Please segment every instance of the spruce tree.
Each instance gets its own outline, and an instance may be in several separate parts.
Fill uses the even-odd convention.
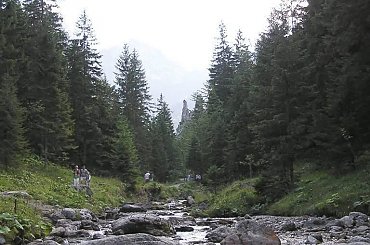
[[[27,129],[27,138],[33,151],[42,156],[45,160],[64,161],[68,158],[68,152],[73,146],[73,122],[71,118],[71,109],[68,94],[68,86],[65,76],[65,64],[63,53],[64,32],[61,28],[61,19],[53,10],[54,5],[47,4],[43,1],[24,1],[23,4],[27,19],[26,25],[27,27],[25,34],[27,38],[21,39],[25,59],[18,84],[20,99],[27,111],[25,125]]]
[[[116,73],[115,71],[118,98],[121,115],[125,117],[135,137],[135,144],[139,153],[141,170],[146,172],[151,160],[151,151],[149,143],[149,116],[151,105],[151,97],[149,94],[149,88],[145,76],[145,72],[136,50],[130,51],[128,45],[125,44],[122,52],[116,64]]]
[[[14,35],[18,26],[17,19],[20,10],[20,6],[15,1],[0,1],[0,85],[0,165],[9,166],[15,164],[14,159],[25,149],[22,124],[23,120],[23,111],[18,100],[17,93],[16,82],[19,77],[17,73],[18,72],[16,64],[19,59],[20,50],[17,49],[14,42],[18,36]]]

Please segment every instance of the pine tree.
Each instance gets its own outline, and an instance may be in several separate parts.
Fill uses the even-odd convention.
[[[145,76],[145,72],[139,59],[138,54],[134,49],[131,53],[127,44],[125,44],[116,65],[116,84],[120,110],[122,115],[126,118],[129,125],[135,136],[135,144],[139,153],[140,163],[142,171],[146,171],[150,162],[151,152],[149,141],[149,115],[151,104],[151,95],[150,97],[148,85]]]
[[[18,78],[16,65],[20,51],[16,49],[14,41],[17,36],[13,34],[17,27],[17,16],[20,10],[20,6],[15,1],[0,1],[0,85],[0,165],[4,165],[7,167],[14,164],[15,157],[23,151],[25,146],[24,143],[22,123],[23,121],[23,112],[17,97],[16,83]]]
[[[74,160],[83,165],[92,165],[96,167],[103,164],[98,159],[104,156],[101,148],[104,144],[104,136],[100,127],[98,119],[103,118],[100,110],[106,106],[104,97],[107,92],[102,77],[101,56],[94,47],[96,42],[91,22],[84,11],[77,22],[77,27],[76,38],[70,41],[68,49],[68,78],[70,82],[70,95],[73,111],[73,118],[75,122],[75,140],[78,147],[74,153]],[[103,105],[99,105],[98,102],[103,102]]]
[[[175,136],[174,129],[171,114],[168,105],[164,100],[162,94],[158,100],[156,114],[153,120],[151,130],[153,139],[152,148],[153,157],[151,162],[150,167],[155,174],[156,178],[160,181],[164,181],[169,180],[170,172],[175,169],[174,163],[178,160],[176,159]]]
[[[64,33],[61,27],[61,20],[59,16],[52,11],[54,5],[47,4],[43,1],[24,1],[23,4],[27,19],[26,39],[22,40],[25,60],[20,79],[18,84],[21,101],[23,105],[27,110],[26,120],[27,138],[33,151],[38,154],[44,157],[45,160],[51,159],[55,161],[64,161],[68,156],[68,152],[73,146],[73,122],[71,118],[71,109],[67,92],[68,90],[65,74],[63,51]]]

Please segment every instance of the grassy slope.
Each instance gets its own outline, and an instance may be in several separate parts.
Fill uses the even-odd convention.
[[[34,158],[31,157],[26,159],[16,168],[11,169],[7,171],[0,171],[0,192],[11,191],[25,191],[32,196],[32,199],[40,201],[45,204],[58,205],[63,207],[82,208],[87,208],[96,212],[102,211],[106,207],[118,206],[123,200],[123,183],[116,179],[108,178],[92,177],[91,188],[94,194],[92,198],[88,198],[83,192],[77,192],[71,187],[72,179],[72,171],[66,168],[55,165],[50,163],[46,164]],[[34,209],[27,205],[30,201],[18,197],[19,214],[23,214],[29,218],[36,219]],[[8,198],[0,197],[0,212],[13,212],[14,204],[14,198]]]
[[[321,170],[301,169],[301,176],[296,189],[291,193],[269,207],[268,213],[278,215],[318,215],[341,216],[345,215],[352,211],[360,211],[370,214],[370,166],[354,172],[350,172],[345,175],[337,176],[333,175]]]

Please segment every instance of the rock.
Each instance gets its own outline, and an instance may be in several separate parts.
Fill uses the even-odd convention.
[[[29,245],[60,245],[60,244],[52,240],[43,240],[39,239],[39,240],[34,241],[30,243],[27,244]]]
[[[133,204],[125,204],[120,208],[119,212],[129,213],[132,212],[146,212],[147,210],[141,206]]]
[[[349,227],[353,227],[354,223],[354,217],[352,216],[345,216],[341,218],[340,221],[342,221],[344,225],[344,227],[348,228]]]
[[[100,231],[100,228],[98,224],[93,222],[94,221],[88,220],[82,220],[81,223],[80,229],[90,230],[99,231]]]
[[[330,229],[330,227],[335,226],[344,228],[345,226],[345,224],[343,220],[339,219],[334,219],[336,220],[332,220],[327,223],[326,227]]]
[[[350,240],[347,240],[351,243],[359,242],[370,243],[370,238],[366,238],[359,236],[355,236],[348,239]]]
[[[95,233],[93,236],[93,238],[94,240],[99,239],[105,238],[105,235],[101,233]]]
[[[0,236],[0,245],[2,245],[6,243],[6,242],[5,238],[1,235]]]
[[[75,220],[76,218],[76,211],[74,209],[70,208],[64,208],[63,210],[62,208],[61,214],[65,216],[64,217],[68,219]]]
[[[53,223],[57,223],[58,221],[59,220],[67,218],[62,214],[62,212],[58,210],[54,212],[48,217],[52,220]]]
[[[80,220],[93,220],[93,215],[91,211],[87,209],[81,209],[79,212]]]
[[[103,218],[108,219],[117,219],[119,211],[119,209],[117,208],[113,209],[110,209],[105,211],[105,217]]]
[[[242,220],[237,223],[235,227],[235,231],[230,235],[228,235],[225,239],[221,241],[221,245],[245,245],[254,244],[275,245],[279,245],[281,244],[280,240],[272,229],[266,226],[258,224],[256,221],[250,220]]]
[[[0,193],[0,195],[4,196],[5,197],[10,196],[19,197],[23,198],[30,199],[33,197],[30,195],[25,191],[8,191]]]
[[[66,229],[67,228],[61,227],[57,227],[53,229],[49,235],[52,236],[65,237]]]
[[[124,235],[109,237],[101,239],[82,242],[81,244],[84,245],[150,245],[178,245],[179,243],[174,241],[168,240],[170,239],[156,237],[151,235],[142,233],[137,233],[139,234],[132,234]]]
[[[233,229],[229,227],[225,226],[221,226],[213,230],[208,233],[207,233],[206,237],[209,241],[214,242],[220,242],[229,235],[233,232]]]
[[[180,227],[175,227],[176,232],[190,232],[194,231],[194,228],[190,226],[178,226]]]
[[[368,225],[369,223],[369,219],[367,215],[360,212],[351,212],[349,215],[349,217],[353,218],[354,222],[354,225],[359,226],[364,225]]]
[[[281,228],[281,231],[293,231],[297,230],[296,224],[293,222],[286,222],[288,223],[284,223]]]
[[[324,218],[320,218],[314,217],[307,220],[307,221],[303,223],[303,227],[308,228],[316,228],[324,226],[326,224],[326,220]]]
[[[186,204],[187,206],[191,206],[195,204],[195,201],[193,197],[192,196],[188,196],[187,199]]]
[[[112,230],[115,235],[129,234],[136,233],[147,233],[156,236],[163,236],[175,234],[175,230],[169,221],[165,220],[153,215],[138,214],[127,217],[124,217],[117,220],[112,223]]]
[[[307,236],[306,241],[305,239],[305,244],[319,244],[323,242],[323,239],[321,234],[315,234]]]
[[[355,229],[356,232],[361,233],[366,231],[370,229],[370,227],[366,226],[362,225],[364,226],[360,226],[356,228]]]
[[[171,224],[175,226],[193,226],[197,225],[196,222],[195,218],[191,216],[185,216],[181,217],[173,216],[174,217],[169,217],[168,219]]]

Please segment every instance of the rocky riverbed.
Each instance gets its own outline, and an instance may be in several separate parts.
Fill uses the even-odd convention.
[[[125,204],[118,208],[106,210],[104,214],[98,217],[86,209],[72,209],[68,208],[51,210],[46,215],[54,222],[54,228],[50,235],[43,240],[32,241],[31,245],[47,244],[51,245],[66,244],[94,244],[98,245],[123,244],[133,244],[137,245],[144,244],[166,245],[179,244],[221,244],[225,245],[238,244],[272,244],[295,244],[337,244],[370,245],[370,226],[369,217],[363,213],[353,212],[339,219],[320,217],[288,217],[266,216],[250,216],[231,218],[195,218],[189,215],[187,211],[186,201],[172,201],[167,203],[154,202],[149,204]]]

